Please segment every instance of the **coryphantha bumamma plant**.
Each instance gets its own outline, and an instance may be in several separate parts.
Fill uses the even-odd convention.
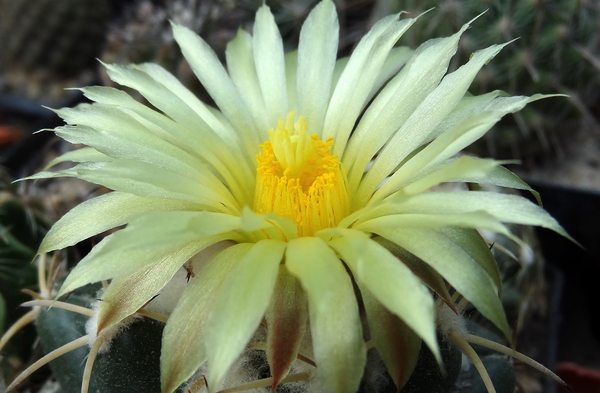
[[[285,381],[315,378],[324,393],[356,392],[363,374],[368,347],[375,347],[398,389],[402,387],[412,372],[422,342],[440,359],[436,330],[442,333],[472,356],[468,341],[478,341],[460,328],[460,309],[454,301],[463,297],[510,338],[509,327],[499,299],[502,281],[495,261],[478,228],[512,237],[505,223],[543,226],[569,236],[542,208],[518,196],[480,191],[444,191],[434,187],[447,182],[476,183],[530,190],[529,186],[494,160],[458,155],[461,150],[484,135],[500,118],[544,96],[505,96],[500,90],[477,96],[466,92],[479,70],[507,44],[497,45],[475,52],[467,64],[448,74],[447,67],[469,22],[451,37],[429,40],[415,50],[393,45],[416,20],[393,15],[378,21],[349,57],[337,60],[338,22],[333,1],[321,1],[303,24],[298,50],[285,54],[274,18],[266,4],[258,10],[252,36],[242,29],[226,49],[226,68],[202,39],[183,26],[173,25],[174,36],[193,70],[218,107],[201,102],[174,77],[155,64],[105,66],[116,83],[138,90],[154,108],[143,105],[118,88],[88,87],[81,90],[93,103],[55,111],[68,123],[53,132],[70,143],[86,145],[50,163],[76,162],[75,167],[57,172],[44,171],[27,179],[73,176],[114,190],[78,205],[52,227],[39,249],[39,255],[58,250],[115,227],[128,225],[103,239],[70,273],[56,296],[61,296],[90,283],[109,280],[95,310],[80,311],[91,316],[87,335],[46,356],[55,357],[78,346],[91,346],[81,391],[85,393],[96,354],[128,320],[165,296],[164,287],[184,268],[188,279],[176,279],[182,293],[170,310],[151,315],[166,322],[162,340],[161,365],[162,392],[171,393],[200,373],[209,393],[222,388],[221,381],[262,324],[267,329],[264,347],[270,369],[272,390]],[[288,375],[298,357],[315,366],[315,372]],[[37,300],[28,305],[62,307],[61,301]],[[9,391],[46,360],[42,359],[9,386]],[[497,348],[516,356],[512,349]]]

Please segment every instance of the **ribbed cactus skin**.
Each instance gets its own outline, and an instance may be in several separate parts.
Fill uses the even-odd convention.
[[[104,41],[109,14],[109,4],[107,0],[0,0],[0,57],[4,71],[17,69],[34,71],[41,69],[65,77],[69,77],[94,64],[95,58],[99,56],[102,45]]]
[[[462,39],[455,65],[464,64],[473,52],[493,44],[498,44],[517,39],[509,45],[487,66],[479,74],[471,90],[474,95],[498,89],[514,94],[531,95],[539,92],[569,94],[571,98],[552,98],[541,101],[523,110],[516,120],[504,122],[489,136],[487,148],[479,145],[481,154],[490,154],[503,158],[541,157],[554,154],[573,131],[581,126],[583,121],[594,123],[590,108],[597,104],[600,88],[600,71],[598,59],[600,55],[600,1],[594,0],[379,0],[377,6],[380,14],[407,11],[412,18],[431,8],[436,8],[425,15],[404,35],[403,43],[414,47],[432,37],[448,36],[457,31],[461,25],[483,13],[473,24],[476,33],[467,32]]]

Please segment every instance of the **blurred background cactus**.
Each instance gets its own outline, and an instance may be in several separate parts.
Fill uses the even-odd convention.
[[[105,39],[107,26],[110,14],[110,6],[108,0],[1,0],[0,5],[0,62],[5,84],[14,92],[38,99],[54,99],[64,94],[63,89],[68,83],[80,78],[82,73],[94,68]]]

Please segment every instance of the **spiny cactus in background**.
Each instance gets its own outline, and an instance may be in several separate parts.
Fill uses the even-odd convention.
[[[514,118],[504,122],[480,144],[476,146],[481,154],[505,158],[513,157],[524,160],[539,159],[561,152],[561,146],[582,126],[591,126],[598,129],[598,125],[592,113],[597,105],[600,88],[600,35],[600,2],[591,0],[564,0],[558,1],[530,0],[377,0],[373,20],[378,19],[378,15],[406,11],[413,16],[435,6],[436,12],[426,15],[406,34],[404,43],[413,46],[427,37],[448,35],[468,20],[487,10],[474,24],[483,27],[480,34],[472,35],[462,40],[455,64],[461,64],[473,51],[491,43],[500,43],[519,38],[516,42],[505,48],[493,62],[483,68],[471,90],[475,94],[496,89],[501,89],[511,94],[529,94],[536,92],[569,94],[570,98],[546,100],[527,108]]]
[[[104,41],[110,8],[109,0],[0,0],[0,65],[7,86],[15,92],[36,99],[52,100],[61,95],[63,88],[84,71],[95,66],[95,60],[99,55]]]

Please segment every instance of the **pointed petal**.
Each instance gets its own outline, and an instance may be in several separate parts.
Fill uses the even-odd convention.
[[[198,212],[176,212],[157,212],[147,213],[131,221],[126,228],[106,237],[84,258],[77,265],[69,275],[60,290],[58,296],[90,283],[130,274],[151,263],[164,258],[165,262],[178,255],[176,251],[201,237],[215,235],[231,231],[239,226],[239,218],[218,213]]]
[[[484,316],[490,320],[504,333],[506,337],[510,337],[510,329],[495,286],[492,280],[485,270],[464,250],[458,245],[438,231],[422,229],[387,229],[378,231],[379,235],[397,244],[430,265],[460,293],[472,303]]]
[[[254,163],[232,158],[243,155],[244,149],[237,140],[230,141],[221,137],[218,126],[212,128],[200,121],[196,121],[193,130],[184,127],[165,115],[159,113],[138,102],[124,92],[110,87],[94,86],[81,89],[85,96],[92,100],[102,104],[119,107],[135,118],[151,132],[160,138],[187,152],[204,160],[223,176],[228,183],[232,183],[229,177],[233,176],[239,184],[247,186],[252,182],[254,173]],[[226,121],[220,121],[223,127],[227,126]]]
[[[380,199],[404,186],[415,175],[426,173],[481,137],[498,121],[506,114],[522,109],[526,104],[545,97],[540,95],[529,97],[503,97],[497,98],[487,105],[485,111],[471,116],[444,132],[427,146],[411,158],[397,170],[375,194],[373,198]]]
[[[353,272],[355,279],[360,286],[365,288],[384,306],[399,317],[415,332],[422,338],[436,356],[441,359],[437,342],[435,327],[435,316],[433,300],[428,290],[410,270],[390,252],[380,245],[357,231],[347,231],[345,236],[337,238],[329,242]]]
[[[377,200],[397,191],[401,194],[411,195],[415,195],[423,192],[442,183],[451,181],[456,178],[465,177],[477,179],[482,179],[502,163],[491,159],[479,159],[468,156],[462,156],[454,160],[452,160],[429,173],[422,171],[412,179],[408,181],[406,185],[399,190],[393,186],[387,187],[382,191],[378,190],[371,200]]]
[[[265,313],[271,300],[277,277],[278,267],[283,258],[286,243],[274,240],[261,240],[252,247],[226,279],[214,303],[214,310],[209,320],[206,343],[206,352],[210,367],[208,378],[209,392],[214,392],[227,371],[242,351],[255,332]]]
[[[97,163],[82,163],[71,169],[56,173],[42,172],[26,179],[69,176],[79,178],[93,183],[102,185],[110,189],[134,194],[142,197],[171,199],[209,205],[212,209],[227,212],[237,212],[240,207],[227,188],[208,172],[204,172],[201,176],[193,180],[172,171],[160,168],[150,164],[133,160],[120,159],[111,162]]]
[[[208,129],[226,143],[229,148],[238,151],[239,142],[239,138],[224,117],[218,116],[211,107],[206,105],[193,93],[186,87],[172,74],[157,64],[151,63],[147,63],[132,66],[145,73],[161,84],[165,86],[167,91],[174,93],[185,104],[182,109],[175,106],[180,104],[179,100],[169,103],[165,102],[167,97],[158,97],[162,105],[168,106],[173,111],[187,110],[188,106],[198,116],[203,120],[201,122],[194,118],[194,124],[188,124],[184,125],[191,130],[195,130],[202,126],[205,133]],[[208,127],[204,129],[205,123]],[[158,105],[157,108],[162,109]],[[168,115],[170,113],[165,110]],[[192,129],[188,127],[192,125]]]
[[[195,240],[181,246],[174,252],[150,263],[138,270],[126,276],[120,276],[112,280],[103,296],[100,308],[97,327],[99,332],[113,326],[134,313],[155,296],[169,282],[184,263],[211,245],[232,238],[227,235],[216,235]]]
[[[60,163],[69,161],[74,162],[108,162],[114,159],[90,147],[84,147],[79,149],[68,152],[50,161],[43,170],[46,170]]]
[[[522,180],[515,174],[503,166],[497,166],[489,173],[485,177],[481,178],[465,177],[455,178],[449,181],[453,182],[474,183],[492,185],[529,191],[533,195],[540,206],[542,206],[541,198],[539,193],[530,187],[527,183]]]
[[[289,110],[287,99],[285,65],[282,39],[272,13],[267,5],[263,4],[257,11],[253,32],[254,60],[260,83],[262,93],[267,111],[268,120],[272,127],[277,124],[278,119],[285,119]],[[267,130],[264,130],[265,136]]]
[[[442,157],[446,159],[452,156],[444,153],[450,150],[450,144],[468,133],[482,135],[488,130],[501,118],[501,114],[487,112],[475,115],[460,123],[436,139],[427,146],[412,157],[396,171],[390,177],[381,188],[376,191],[374,197],[381,199],[400,189],[404,186],[419,173],[425,172],[436,162],[440,162]]]
[[[482,211],[474,211],[474,212],[458,214],[412,214],[408,213],[383,215],[357,224],[353,228],[361,231],[377,233],[379,229],[387,228],[391,229],[398,228],[410,228],[419,229],[440,228],[448,226],[455,226],[469,228],[487,229],[502,234],[511,238],[514,238],[505,226],[494,216]]]
[[[252,165],[257,146],[263,142],[256,137],[258,131],[250,132],[257,129],[252,121],[248,110],[228,74],[216,55],[207,43],[189,29],[179,25],[172,24],[175,38],[192,69],[224,115],[235,128],[245,148],[248,162]]]
[[[203,264],[190,281],[175,309],[170,317],[163,333],[161,357],[161,380],[163,393],[171,393],[184,382],[190,378],[207,358],[204,343],[206,339],[207,322],[210,314],[214,308],[214,303],[226,277],[252,247],[251,243],[240,243],[227,248],[220,252]]]
[[[553,217],[540,207],[524,198],[519,196],[482,191],[476,192],[436,192],[420,194],[405,201],[398,205],[397,213],[408,212],[414,213],[449,214],[459,214],[477,211],[484,211],[501,221],[510,223],[539,226],[550,229],[575,242],[564,230]]]
[[[371,337],[384,363],[399,392],[411,376],[416,365],[421,347],[421,338],[411,330],[405,322],[386,308],[367,290],[361,288],[361,292],[368,320]]]
[[[451,227],[447,227],[437,230],[455,243],[470,255],[487,273],[492,279],[501,296],[502,293],[502,280],[497,263],[488,245],[481,235],[477,230],[467,228]]]
[[[100,104],[81,105],[73,109],[67,108],[56,111],[67,123],[78,125],[61,127],[56,129],[56,135],[74,144],[85,144],[115,159],[128,159],[137,160],[155,165],[159,167],[179,173],[190,178],[198,177],[201,170],[206,171],[204,162],[197,157],[169,143],[154,134],[146,127],[131,116],[113,106],[104,106]]]
[[[314,353],[318,371],[324,392],[353,393],[358,388],[366,360],[366,349],[363,341],[360,317],[352,283],[343,265],[326,243],[318,238],[304,237],[290,241],[286,254],[286,268],[299,279],[308,297],[310,322]]]
[[[380,244],[388,250],[404,263],[423,283],[439,297],[451,308],[454,309],[455,307],[450,295],[445,281],[436,271],[424,262],[389,240],[379,237],[375,237],[373,240]]]
[[[266,314],[267,326],[267,358],[273,379],[272,392],[276,389],[279,383],[288,373],[297,356],[306,328],[308,317],[308,307],[306,295],[297,279],[289,273],[285,265],[281,265],[271,304]]]
[[[297,76],[298,114],[305,116],[308,128],[310,134],[322,135],[322,129],[330,97],[332,76],[336,60],[338,47],[339,27],[336,10],[333,1],[327,0],[318,4],[311,12],[302,27],[298,52],[298,72]]]
[[[110,78],[121,85],[130,87],[140,92],[153,105],[188,130],[193,130],[199,128],[218,135],[221,140],[225,141],[230,148],[236,147],[236,135],[231,133],[210,111],[206,106],[189,91],[173,76],[158,65],[148,64],[127,66],[111,64],[106,66]]]
[[[424,99],[382,150],[361,182],[357,192],[357,204],[364,206],[378,185],[413,151],[426,142],[435,128],[458,104],[475,77],[478,71],[502,49],[505,45],[496,45],[474,53],[470,61],[451,74],[446,75],[438,87],[434,90]]]
[[[428,94],[436,88],[447,71],[450,60],[456,51],[459,39],[468,26],[464,26],[460,31],[449,37],[427,41],[416,50],[404,68],[386,85],[369,106],[359,124],[343,156],[343,161],[349,172],[350,189],[355,191],[367,165],[395,132],[402,126]]]
[[[194,210],[200,210],[203,206],[196,204],[168,199],[145,198],[115,191],[84,202],[75,207],[62,217],[58,222],[54,224],[45,237],[37,253],[41,254],[71,246],[85,239],[105,231],[127,223],[134,218],[142,214],[153,211]]]
[[[366,104],[366,100],[370,93],[382,67],[392,47],[399,38],[417,19],[398,20],[398,15],[391,15],[379,21],[360,42],[352,54],[335,87],[326,116],[323,134],[323,140],[333,136],[336,140],[332,153],[341,156],[345,149],[350,133],[354,127],[356,120]]]
[[[252,114],[256,128],[259,133],[257,136],[259,140],[265,139],[267,128],[274,126],[269,121],[257,72],[253,57],[253,45],[252,38],[249,33],[239,28],[236,38],[228,43],[226,50],[226,57],[229,74],[241,97]]]

